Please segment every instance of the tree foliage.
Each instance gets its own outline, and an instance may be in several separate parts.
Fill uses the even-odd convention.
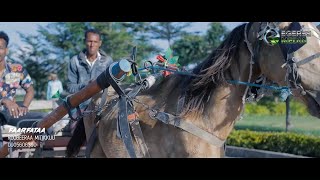
[[[169,48],[170,47],[173,40],[187,33],[184,29],[190,26],[190,23],[182,23],[164,22],[157,22],[159,23],[152,24],[150,27],[151,37],[154,39],[158,39],[167,40],[169,44]]]
[[[67,65],[72,56],[76,55],[85,48],[84,39],[85,30],[91,28],[99,30],[101,33],[103,42],[101,49],[111,56],[116,61],[131,55],[133,46],[137,46],[137,59],[139,66],[142,60],[146,60],[153,54],[160,52],[160,48],[153,46],[150,39],[158,39],[167,40],[172,47],[175,56],[179,56],[179,64],[184,65],[192,63],[196,63],[202,60],[215,48],[221,43],[227,33],[226,28],[220,23],[211,23],[209,29],[205,34],[201,35],[186,32],[185,28],[189,27],[192,23],[154,22],[96,22],[60,22],[56,23],[50,23],[46,26],[38,26],[38,35],[26,35],[20,34],[21,39],[27,44],[28,47],[20,48],[14,54],[10,53],[10,59],[17,61],[25,65],[31,76],[35,82],[36,95],[40,98],[41,92],[45,92],[45,88],[47,83],[47,76],[53,72],[57,73],[61,81],[66,85],[67,75]]]
[[[86,29],[93,28],[99,30],[101,33],[103,42],[101,49],[110,55],[116,61],[122,58],[130,56],[133,47],[137,45],[137,60],[141,60],[146,58],[153,52],[159,51],[159,49],[150,43],[150,41],[146,38],[141,38],[141,36],[136,36],[139,32],[136,28],[132,28],[124,26],[123,23],[109,22],[70,22],[66,23],[60,22],[58,23],[51,23],[44,27],[42,26],[38,26],[38,35],[36,36],[20,34],[21,39],[27,44],[27,48],[19,48],[18,52],[14,55],[11,54],[10,58],[24,64],[35,82],[36,96],[38,98],[40,97],[41,93],[45,91],[45,84],[47,84],[47,77],[49,73],[56,72],[64,85],[66,85],[67,75],[67,65],[72,56],[77,55],[85,47],[84,40],[84,34]]]
[[[179,64],[183,66],[187,65],[191,63],[196,62],[203,60],[203,59],[207,52],[207,48],[202,36],[196,35],[183,35],[181,39],[176,41],[173,45],[172,48],[173,49],[175,54],[180,56],[179,57]]]
[[[208,43],[209,49],[213,49],[219,46],[229,32],[227,31],[226,27],[221,24],[222,23],[216,22],[212,22],[214,23],[210,23],[209,28],[205,35],[205,41]]]
[[[172,48],[180,57],[179,63],[184,66],[193,63],[197,63],[205,59],[214,49],[218,47],[225,37],[229,32],[227,30],[225,26],[224,26],[220,23],[210,23],[209,28],[205,34],[203,35],[199,35],[187,34],[183,36],[182,37],[182,38],[174,42]]]

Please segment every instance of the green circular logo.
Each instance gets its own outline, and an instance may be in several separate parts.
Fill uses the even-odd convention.
[[[281,38],[277,36],[273,37],[272,36],[267,38],[268,42],[272,45],[275,45],[279,43],[280,39]]]

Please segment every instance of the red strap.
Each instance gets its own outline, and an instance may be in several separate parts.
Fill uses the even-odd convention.
[[[129,117],[128,118],[127,117],[128,121],[132,121],[137,119],[139,117],[137,112],[133,113],[127,116]]]

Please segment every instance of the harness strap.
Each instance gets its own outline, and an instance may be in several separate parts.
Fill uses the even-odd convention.
[[[138,119],[135,119],[129,122],[135,139],[143,156],[143,157],[148,158],[150,158],[150,156],[147,146],[145,142],[144,135],[143,137],[142,131],[140,126],[139,121]]]
[[[95,125],[95,126],[92,131],[86,146],[85,156],[88,158],[90,158],[90,155],[94,146],[95,141],[97,137],[97,127],[99,120],[100,122],[101,116],[101,109],[104,104],[105,104],[107,97],[107,89],[104,89],[99,106],[99,110],[100,110],[97,114],[94,121]]]
[[[90,155],[94,146],[95,140],[96,140],[98,136],[97,132],[98,124],[102,115],[103,112],[110,112],[113,107],[118,103],[118,99],[113,99],[107,108],[100,112],[99,111],[99,116],[96,116],[95,122],[94,122],[96,125],[92,130],[91,134],[86,146],[86,150],[85,154],[87,158],[90,158]],[[101,117],[99,118],[96,117]],[[103,102],[102,104],[104,104]]]
[[[117,135],[119,135],[123,141],[130,157],[132,158],[136,158],[136,156],[134,148],[131,134],[127,117],[128,112],[127,111],[127,100],[125,92],[121,89],[115,80],[112,76],[110,70],[105,72],[107,80],[114,89],[119,95],[119,109],[120,109],[117,122]]]
[[[127,95],[128,97],[132,98],[136,97],[136,96],[145,85],[144,84],[140,84],[142,85],[139,85],[132,89]]]
[[[92,133],[91,131],[91,134],[89,140],[86,146],[85,154],[86,158],[90,158],[90,155],[94,146],[97,135],[97,123],[95,128],[94,126]]]
[[[182,129],[200,138],[205,140],[209,143],[215,146],[222,147],[224,146],[225,140],[223,140],[216,136],[207,132],[196,126],[191,123],[181,120],[182,119],[177,116],[175,116],[168,113],[153,110],[149,110],[149,115],[152,119],[161,121],[162,122],[166,124],[169,124]]]
[[[100,103],[98,109],[99,110],[97,114],[96,113],[95,122],[96,124],[101,118],[102,108],[105,104],[107,99],[108,89],[104,89],[104,91],[102,95]]]
[[[245,42],[248,49],[250,53],[250,58],[249,65],[250,65],[248,81],[249,82],[251,81],[253,66],[253,65],[255,62],[255,51],[252,46],[252,45],[249,41],[248,37],[247,36],[247,31],[248,27],[250,24],[248,23],[245,25],[244,36],[245,37],[244,42]],[[242,97],[242,102],[243,106],[245,104],[246,96],[248,92],[249,88],[249,87],[248,85],[245,89],[244,94]],[[259,43],[258,44],[259,46]]]
[[[300,66],[304,64],[308,63],[313,60],[320,57],[320,52],[318,53],[317,53],[306,58],[300,61],[296,62],[296,65],[299,66]]]
[[[120,96],[119,105],[120,112],[119,113],[118,120],[118,124],[120,136],[123,141],[126,148],[130,157],[132,158],[136,158],[136,156],[134,148],[131,134],[128,122],[128,115],[127,102],[127,98],[123,96]]]
[[[117,93],[121,96],[121,95],[125,95],[125,91],[124,93],[123,91],[119,86],[115,80],[112,76],[110,70],[108,71],[106,71],[105,76],[107,80]],[[110,67],[109,69],[111,69]]]

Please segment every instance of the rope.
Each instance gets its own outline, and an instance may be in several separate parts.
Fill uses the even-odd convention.
[[[275,90],[289,89],[289,87],[283,86],[273,86],[263,85],[252,83],[245,82],[241,81],[233,80],[228,80],[226,81],[232,84],[238,84],[243,85],[256,87],[268,89]]]
[[[248,82],[252,81],[251,80],[252,72],[252,66],[254,63],[253,59],[254,57],[253,49],[252,48],[251,44],[248,40],[247,33],[247,28],[249,23],[247,23],[245,27],[244,35],[245,37],[244,43],[245,42],[250,53],[250,56],[251,54],[249,65],[250,63],[250,69],[249,73]],[[245,103],[245,100],[247,92],[248,92],[249,86],[247,86],[245,90],[244,94],[242,98],[242,102],[244,106]]]
[[[235,80],[227,80],[228,83],[235,84],[246,85],[248,90],[249,86],[254,87],[264,88],[267,89],[280,91],[284,91],[283,93],[287,93],[285,91],[289,91],[289,87],[283,86],[284,87],[275,86],[263,85],[252,83]],[[144,68],[139,68],[138,70],[140,71],[151,68],[160,70],[164,70],[172,72],[179,74],[191,76],[197,77],[199,75],[191,74],[193,73],[179,71],[166,68],[157,66],[150,66],[152,67]],[[252,69],[252,63],[250,63],[251,67],[250,69]],[[245,98],[246,95],[246,92],[243,97]],[[248,79],[251,80],[251,77]],[[249,90],[245,91],[247,92]],[[251,61],[253,62],[252,59]],[[252,72],[251,73],[252,75]]]
[[[188,72],[186,72],[174,70],[171,69],[158,66],[151,66],[147,68],[139,68],[138,71],[140,71],[145,70],[150,68],[152,69],[163,70],[173,72],[178,74],[192,76],[196,77],[199,76]]]

